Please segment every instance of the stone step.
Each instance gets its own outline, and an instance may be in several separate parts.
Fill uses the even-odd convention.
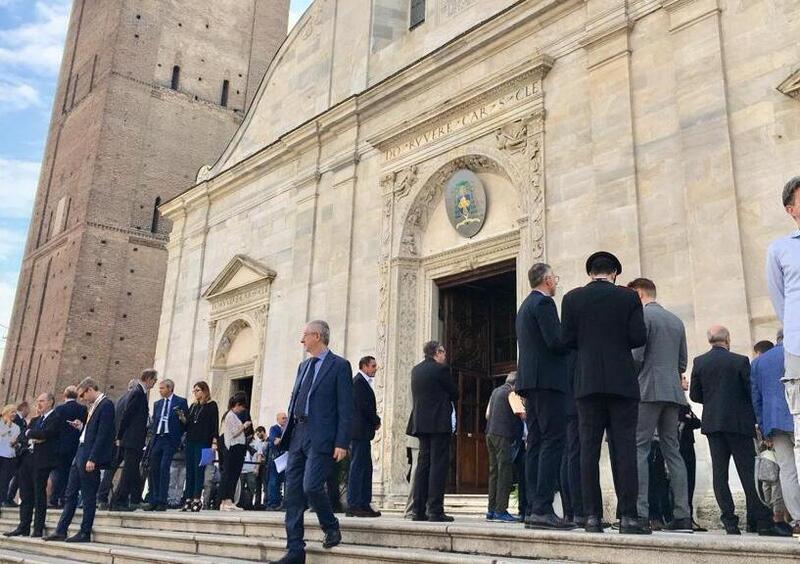
[[[562,560],[585,562],[627,563],[649,559],[664,564],[706,563],[711,562],[759,564],[800,561],[800,542],[793,539],[762,538],[754,535],[731,537],[717,533],[693,534],[659,533],[649,536],[627,536],[609,531],[602,536],[576,532],[527,531],[519,524],[488,523],[475,517],[457,517],[454,523],[416,523],[389,515],[378,519],[340,518],[345,547],[385,550],[381,547],[401,548],[402,552],[419,551],[485,555],[493,557]],[[282,547],[285,536],[282,514],[257,512],[220,513],[211,511],[194,514],[170,511],[161,513],[141,513],[99,512],[96,521],[99,541],[126,544],[134,542],[144,546],[154,538],[168,550],[194,550],[194,546],[210,541],[205,536],[213,536],[213,543],[228,547],[224,554],[243,544],[265,543]],[[323,536],[312,513],[306,519],[307,539],[319,543]],[[2,525],[10,529],[16,524],[16,510],[2,510]],[[48,525],[54,525],[58,512],[48,512]]]
[[[148,538],[137,537],[130,539],[128,545],[106,542],[132,533],[129,529],[97,529],[95,533],[95,542],[82,544],[71,544],[59,542],[45,542],[38,539],[22,538],[0,538],[0,551],[15,555],[7,562],[31,564],[72,564],[78,562],[104,564],[137,564],[158,562],[165,564],[260,564],[267,560],[279,558],[285,551],[283,542],[275,541],[260,542],[251,538],[242,538],[237,546],[232,546],[230,538],[210,535],[205,539],[196,539],[195,552],[183,552],[161,548],[164,543],[164,532],[148,532]],[[319,543],[309,543],[306,549],[309,562],[324,564],[382,563],[392,564],[522,564],[528,560],[481,555],[469,555],[420,550],[406,550],[381,547],[367,547],[352,545],[343,545],[326,550]],[[231,558],[231,554],[241,555],[243,547],[249,556],[258,553],[258,557],[251,559]],[[548,559],[542,564],[569,564]],[[64,560],[64,553],[81,560]],[[143,546],[133,541],[147,541]],[[160,546],[155,549],[142,547]]]
[[[15,550],[10,550],[0,549],[0,564],[82,564],[82,561],[65,559],[63,556],[53,557],[22,552]]]

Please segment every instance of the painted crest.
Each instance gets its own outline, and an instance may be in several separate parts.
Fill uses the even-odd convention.
[[[479,232],[484,223],[487,203],[485,190],[479,177],[471,171],[466,169],[462,169],[455,172],[448,181],[445,187],[445,203],[449,220],[457,232],[464,237],[471,238]]]

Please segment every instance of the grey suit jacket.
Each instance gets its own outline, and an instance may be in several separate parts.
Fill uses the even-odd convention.
[[[645,346],[632,350],[638,373],[641,402],[667,402],[683,405],[688,404],[680,383],[680,375],[685,372],[687,365],[687,346],[684,324],[679,318],[654,301],[644,306],[644,319],[647,332],[647,342]]]

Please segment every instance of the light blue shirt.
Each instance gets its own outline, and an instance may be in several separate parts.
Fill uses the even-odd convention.
[[[796,230],[791,236],[782,238],[775,241],[770,245],[767,254],[766,273],[769,293],[777,316],[783,325],[784,335],[784,347],[791,355],[800,356],[800,230]]]
[[[321,367],[323,363],[329,352],[329,348],[326,348],[317,355],[318,361],[314,367],[314,372],[312,381],[311,388],[312,389],[319,373]],[[309,405],[311,393],[309,393],[306,399],[305,411],[303,412],[307,415],[310,415],[309,409]]]

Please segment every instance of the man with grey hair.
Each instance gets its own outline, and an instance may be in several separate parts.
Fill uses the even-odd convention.
[[[518,372],[510,372],[507,377],[504,384],[494,389],[489,399],[486,412],[486,441],[489,459],[488,507],[486,517],[487,521],[510,522],[518,522],[517,518],[508,513],[508,504],[510,492],[513,484],[513,466],[512,443],[519,434],[520,424],[520,419],[513,411],[508,397],[513,392]]]
[[[800,469],[800,189],[800,175],[791,179],[784,187],[782,193],[782,203],[787,214],[792,218],[797,228],[792,234],[774,241],[769,247],[767,254],[766,271],[769,293],[778,319],[782,322],[784,334],[785,373],[782,379],[785,390],[788,407],[793,419],[794,435],[794,454],[796,466]]]
[[[554,494],[559,485],[561,462],[566,436],[566,421],[567,359],[568,351],[561,338],[561,327],[554,299],[559,279],[547,263],[536,263],[529,270],[528,275],[531,291],[520,307],[516,319],[516,332],[519,351],[517,393],[525,398],[526,418],[528,433],[525,465],[528,508],[520,508],[526,515],[525,528],[544,529],[570,529],[576,526],[556,515],[553,508]]]
[[[320,319],[306,323],[301,339],[305,351],[309,356],[299,365],[289,405],[287,426],[281,439],[281,446],[288,449],[288,459],[285,474],[285,522],[287,537],[287,553],[276,562],[280,564],[301,564],[305,562],[304,514],[308,505],[314,509],[324,534],[322,548],[330,548],[342,542],[339,523],[334,515],[325,487],[326,480],[334,469],[334,464],[346,458],[350,442],[353,402],[352,369],[349,362],[329,350],[330,330],[328,323]]]
[[[754,444],[756,419],[751,401],[750,364],[748,357],[730,352],[730,334],[727,328],[721,325],[712,325],[707,332],[708,341],[712,347],[710,351],[694,359],[690,387],[690,400],[704,405],[701,431],[707,438],[711,453],[713,488],[726,532],[731,535],[740,535],[739,522],[728,481],[728,473],[731,457],[733,457],[746,498],[747,513],[755,518],[759,536],[790,536],[791,532],[778,527],[773,523],[771,511],[760,500],[755,488],[754,473],[754,459],[756,454]]]
[[[161,399],[154,404],[151,428],[152,434],[152,446],[150,452],[150,462],[149,485],[150,495],[149,504],[143,508],[147,511],[165,511],[167,507],[171,463],[186,430],[185,419],[189,411],[186,399],[174,394],[174,382],[168,378],[159,382],[158,389]],[[144,372],[142,378],[146,378]]]
[[[58,439],[62,422],[54,410],[55,399],[52,393],[46,392],[38,396],[36,403],[39,415],[31,421],[26,433],[30,450],[29,454],[24,455],[18,474],[18,478],[21,503],[19,513],[19,523],[16,529],[5,534],[5,536],[23,536],[42,537],[46,518],[47,504],[47,482],[51,471],[58,465]],[[30,529],[35,507],[32,535]]]

